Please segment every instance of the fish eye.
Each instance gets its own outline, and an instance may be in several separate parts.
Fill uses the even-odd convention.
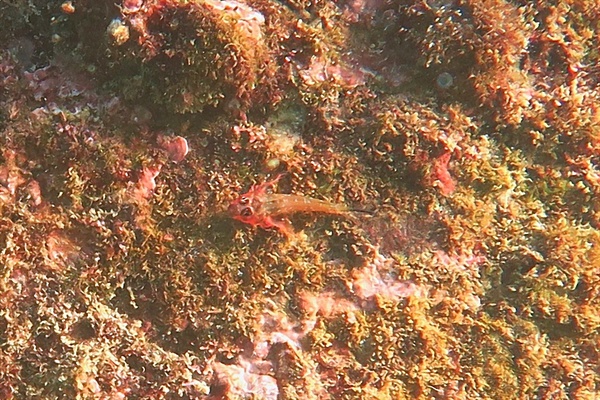
[[[245,207],[240,211],[240,215],[244,217],[249,217],[253,215],[253,211],[251,207]]]
[[[250,200],[248,197],[244,196],[243,195],[240,199],[240,204],[245,205],[249,204]]]

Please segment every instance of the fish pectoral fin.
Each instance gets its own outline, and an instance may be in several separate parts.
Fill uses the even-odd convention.
[[[267,228],[275,228],[288,237],[292,236],[295,233],[292,225],[288,219],[282,218],[268,218],[264,227]]]

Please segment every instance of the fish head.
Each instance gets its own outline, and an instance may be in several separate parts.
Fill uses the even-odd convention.
[[[260,203],[252,196],[248,194],[240,196],[231,203],[228,208],[228,212],[231,217],[242,222],[250,224],[254,224],[257,217],[256,212]]]

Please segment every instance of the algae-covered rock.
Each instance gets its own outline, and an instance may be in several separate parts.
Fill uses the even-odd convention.
[[[176,113],[199,112],[208,107],[225,106],[234,109],[245,109],[255,101],[263,101],[273,69],[270,60],[270,54],[263,37],[264,16],[249,6],[235,1],[203,0],[186,1],[182,0],[157,0],[144,2],[125,1],[119,5],[118,13],[106,13],[114,18],[107,23],[104,35],[105,54],[95,59],[110,79],[109,85],[127,98]],[[87,53],[97,51],[97,44],[88,43]],[[90,10],[96,10],[95,5],[90,5]]]

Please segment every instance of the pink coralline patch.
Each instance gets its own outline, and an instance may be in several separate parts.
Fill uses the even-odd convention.
[[[581,178],[588,184],[585,186],[591,188],[596,195],[600,192],[600,173],[593,157],[585,156],[583,154],[590,153],[590,148],[581,150],[583,153],[575,157],[565,154],[565,159],[569,166],[571,176]]]
[[[413,296],[419,296],[423,295],[424,289],[413,282],[383,277],[381,271],[390,267],[395,261],[380,254],[376,248],[375,259],[362,268],[354,271],[352,275],[352,279],[348,284],[349,289],[359,298],[363,300],[371,300],[377,296],[387,300],[394,301]]]
[[[300,340],[304,337],[307,332],[294,323],[282,312],[269,311],[259,317],[258,325],[259,327],[253,341],[254,344],[253,355],[260,359],[265,359],[272,345],[276,343],[282,343],[286,344],[291,348],[297,350],[301,348]]]
[[[303,332],[309,333],[316,325],[318,314],[326,319],[333,318],[339,315],[346,314],[350,321],[354,321],[354,314],[359,308],[352,302],[341,298],[333,293],[329,292],[322,293],[302,292],[300,295],[300,305],[307,315],[302,322],[303,326]]]
[[[26,181],[19,175],[15,175],[4,166],[0,167],[0,198],[3,202],[8,203],[14,201],[15,192],[18,187],[22,185]]]
[[[143,4],[143,0],[123,0],[121,10],[125,13],[129,13],[136,12],[140,9]]]
[[[364,75],[361,71],[337,64],[332,64],[321,58],[313,57],[308,67],[298,72],[306,85],[313,86],[328,82],[334,82],[347,89],[351,89],[364,84]]]
[[[82,106],[88,102],[95,101],[94,91],[90,90],[93,87],[91,79],[84,74],[78,71],[74,71],[66,65],[63,65],[59,62],[55,62],[55,64],[29,72],[24,73],[25,79],[29,82],[29,86],[33,93],[33,96],[36,101],[42,101],[48,104],[52,102],[69,100],[77,98]]]
[[[20,187],[27,183],[27,180],[24,175],[22,170],[16,165],[18,156],[15,152],[8,150],[3,153],[6,160],[6,164],[0,166],[0,200],[4,202],[13,202],[17,191]]]
[[[39,206],[43,203],[40,184],[35,180],[25,178],[29,173],[21,169],[17,164],[17,158],[23,158],[11,150],[7,150],[3,153],[6,160],[6,165],[0,165],[0,201],[7,203],[14,203],[17,197],[17,192],[20,188],[24,188],[25,193],[29,195],[30,201],[33,206]],[[19,163],[23,163],[22,159]]]
[[[440,192],[445,196],[450,195],[454,191],[456,187],[456,183],[454,179],[451,175],[449,171],[449,164],[451,156],[451,153],[447,152],[433,161],[433,165],[431,173],[432,178],[434,181],[434,185],[439,188]]]
[[[420,293],[420,289],[415,283],[408,281],[403,281],[387,279],[382,278],[375,265],[371,264],[361,269],[354,272],[352,277],[352,281],[348,284],[351,291],[359,298],[365,300],[371,299],[376,295],[389,300],[396,301],[400,299],[416,295]]]
[[[343,313],[356,311],[358,309],[353,302],[340,298],[333,293],[329,292],[321,293],[318,294],[309,292],[304,292],[300,294],[301,307],[310,315],[316,315],[318,314],[326,318],[331,318]]]
[[[380,10],[386,3],[382,0],[350,0],[345,2],[343,16],[345,20],[352,23],[369,22]]]
[[[4,89],[5,88],[13,85],[18,82],[19,79],[17,74],[14,72],[15,66],[11,61],[11,57],[0,57],[0,88]]]
[[[21,186],[26,183],[26,180],[18,167],[2,166],[0,169],[0,184],[9,192],[10,196],[14,196],[17,189]]]
[[[136,31],[140,38],[140,40],[147,40],[150,35],[148,30],[146,18],[142,15],[138,14],[134,11],[129,12],[133,15],[128,18],[128,22],[132,30]],[[150,47],[146,50],[149,58],[156,56],[158,52],[156,48],[148,46]]]
[[[221,398],[232,398],[239,399],[256,398],[268,400],[274,400],[278,399],[279,391],[276,379],[274,377],[267,375],[265,369],[270,369],[271,363],[257,363],[240,357],[237,364],[228,365],[216,361],[213,366],[215,385],[220,388],[220,394]]]
[[[466,273],[474,276],[478,276],[479,272],[478,272],[480,264],[486,260],[485,256],[470,254],[450,254],[440,250],[435,253],[435,257],[439,266],[446,268],[449,272],[460,273]]]
[[[290,318],[284,306],[272,300],[268,307],[258,319],[255,328],[255,333],[251,339],[254,347],[251,356],[246,358],[241,357],[237,364],[248,372],[263,375],[272,374],[277,378],[261,379],[264,391],[254,398],[277,398],[278,391],[274,389],[290,379],[296,379],[301,376],[306,385],[311,385],[312,398],[328,398],[327,393],[319,378],[320,374],[315,364],[305,362],[306,358],[303,351],[303,339],[314,327],[314,323],[307,323]],[[282,365],[277,361],[291,356],[298,361],[301,371],[297,370],[300,375],[294,373],[295,378],[290,375],[291,371],[286,368],[280,369]],[[241,375],[251,382],[252,376]],[[323,296],[328,299],[324,301],[329,303],[329,293]],[[321,308],[317,303],[317,307]]]
[[[237,152],[248,148],[257,149],[263,145],[267,138],[267,132],[265,126],[255,125],[235,125],[233,128],[233,134],[237,140],[232,145],[232,150]],[[247,140],[247,145],[242,144]]]
[[[59,230],[55,230],[49,233],[46,239],[47,263],[51,268],[56,269],[56,268],[61,269],[70,264],[77,261],[81,255],[81,248],[67,237],[65,233]]]
[[[301,340],[314,328],[314,323],[307,323],[291,319],[283,306],[275,301],[270,301],[267,305],[267,309],[257,318],[253,336],[249,337],[253,346],[252,352],[246,351],[232,362],[226,364],[215,362],[208,366],[212,369],[213,381],[208,399],[245,399],[249,398],[272,399],[279,398],[279,388],[290,377],[287,368],[276,370],[281,367],[279,360],[283,357],[291,356],[298,360],[302,369],[299,376],[312,386],[312,398],[328,398],[325,388],[321,386],[319,378],[320,374],[315,364],[302,362],[304,358]],[[316,313],[322,313],[330,316],[342,310],[331,303],[337,300],[333,294],[326,293],[322,295],[305,294],[301,295],[304,300],[309,319],[316,319]],[[346,307],[354,309],[353,305],[349,302],[345,302]]]
[[[213,383],[210,398],[234,398],[244,399],[248,398],[277,399],[279,394],[277,380],[268,374],[273,373],[273,363],[267,359],[274,344],[280,343],[292,351],[297,352],[301,351],[300,339],[306,334],[284,312],[270,309],[258,317],[255,335],[251,339],[253,345],[252,354],[238,357],[235,363],[227,364],[216,362],[212,364],[214,382]],[[276,307],[274,303],[270,306]]]
[[[36,181],[31,179],[27,185],[26,189],[29,195],[34,206],[39,206],[42,204],[43,200],[42,198],[40,184]]]
[[[186,139],[180,136],[170,138],[162,136],[158,136],[158,144],[160,148],[164,150],[171,161],[178,163],[182,161],[189,152],[189,148],[188,143]]]
[[[253,9],[246,4],[231,0],[206,0],[205,3],[217,10],[228,16],[235,21],[240,29],[240,32],[245,33],[248,37],[258,41],[262,41],[262,27],[265,23],[265,18],[261,13]]]
[[[139,176],[139,178],[135,186],[133,193],[136,200],[141,201],[145,199],[149,199],[152,195],[156,187],[156,183],[155,179],[158,175],[162,167],[160,164],[156,166],[143,168]]]

